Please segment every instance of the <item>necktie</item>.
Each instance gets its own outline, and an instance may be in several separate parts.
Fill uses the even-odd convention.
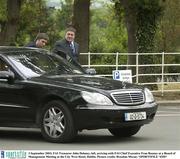
[[[70,45],[71,50],[73,57],[75,54],[75,49],[73,44],[71,42]]]

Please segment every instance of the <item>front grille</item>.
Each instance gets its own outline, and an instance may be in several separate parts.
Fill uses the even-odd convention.
[[[138,90],[130,90],[126,91],[123,91],[111,93],[112,98],[114,99],[117,104],[124,105],[135,105],[144,103],[144,95],[142,91]]]

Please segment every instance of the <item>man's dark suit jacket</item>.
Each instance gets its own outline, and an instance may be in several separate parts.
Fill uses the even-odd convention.
[[[78,45],[75,41],[74,43],[75,51],[75,56],[72,52],[72,50],[69,43],[66,39],[62,39],[64,40],[57,41],[55,44],[53,51],[55,53],[68,60],[70,59],[68,58],[71,58],[76,61],[78,61],[79,53],[79,43]]]
[[[25,45],[25,47],[33,47],[37,48],[36,43],[34,40],[33,42],[31,42]]]

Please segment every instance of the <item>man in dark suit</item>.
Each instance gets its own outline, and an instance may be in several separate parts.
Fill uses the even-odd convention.
[[[79,44],[74,41],[75,37],[75,32],[76,32],[75,28],[71,27],[70,27],[66,29],[65,38],[65,39],[57,41],[56,42],[54,47],[53,52],[68,60],[71,59],[76,60],[74,61],[78,61],[79,53]]]

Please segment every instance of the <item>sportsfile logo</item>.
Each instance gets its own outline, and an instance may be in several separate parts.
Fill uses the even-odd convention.
[[[1,151],[1,159],[5,158],[4,157],[4,151]]]
[[[0,159],[25,159],[27,154],[26,153],[25,151],[8,151],[4,152],[6,151],[1,151],[1,154]]]

